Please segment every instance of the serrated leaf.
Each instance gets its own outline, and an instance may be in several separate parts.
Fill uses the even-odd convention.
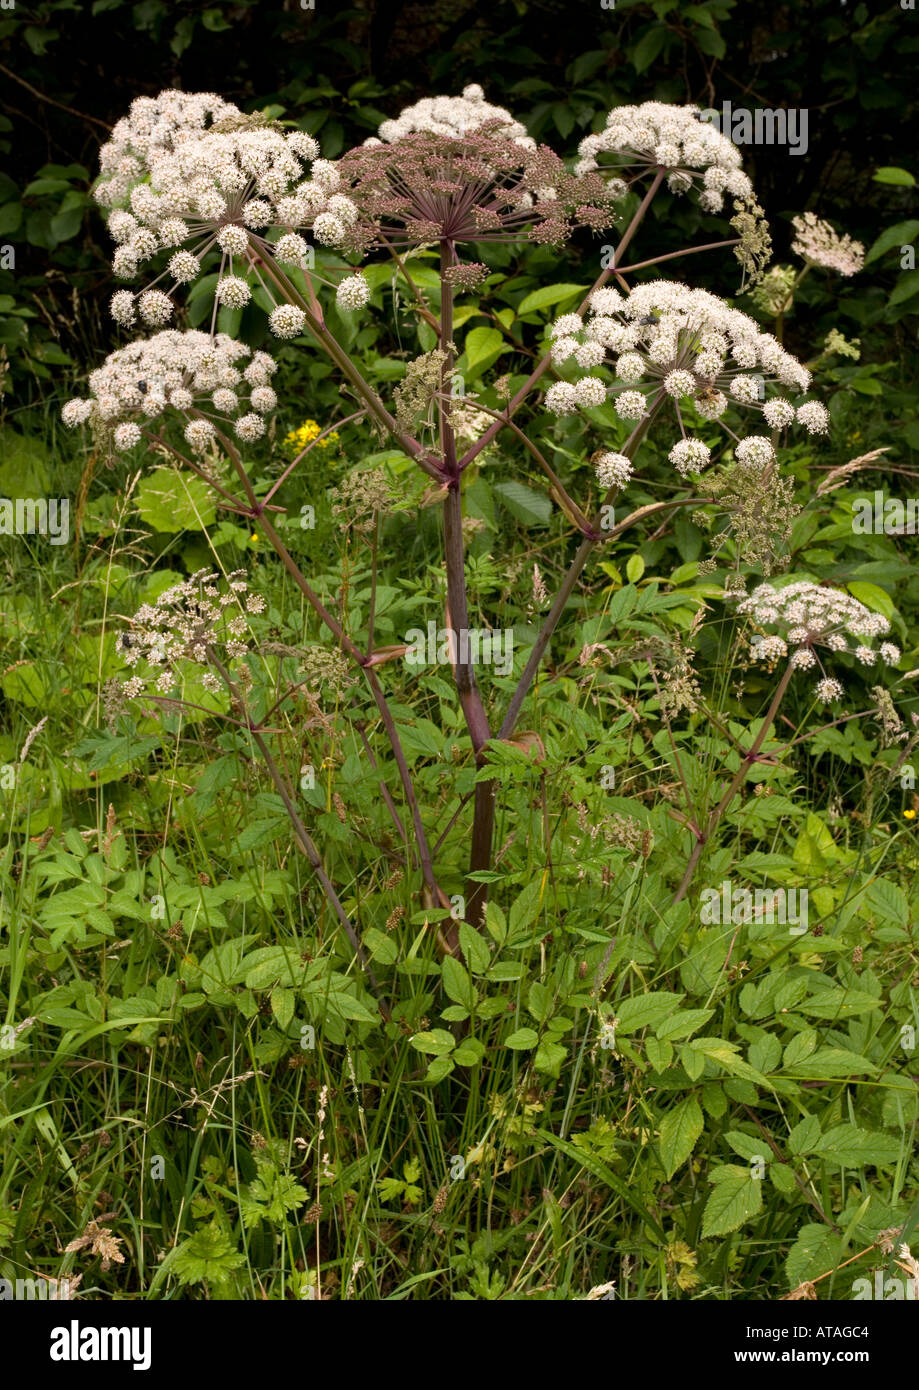
[[[834,1164],[851,1167],[896,1163],[904,1149],[902,1141],[886,1134],[864,1130],[848,1123],[834,1126],[822,1136],[811,1152]]]
[[[543,526],[548,524],[552,515],[552,503],[545,495],[514,480],[495,484],[493,491],[500,499],[514,518],[523,524],[533,526]]]
[[[539,1036],[533,1028],[523,1027],[514,1031],[509,1037],[504,1040],[504,1045],[513,1050],[527,1050],[536,1046],[539,1041]]]
[[[789,1149],[793,1155],[804,1155],[810,1153],[819,1141],[821,1134],[820,1123],[816,1116],[810,1115],[805,1117],[794,1126],[790,1132],[788,1140]]]
[[[749,1171],[736,1165],[727,1165],[716,1170],[711,1176],[716,1180],[703,1212],[702,1239],[728,1234],[737,1229],[762,1209],[762,1183],[751,1178]]]
[[[786,1259],[786,1272],[790,1288],[795,1288],[835,1269],[838,1263],[842,1246],[842,1237],[823,1224],[811,1223],[802,1227]]]
[[[282,1030],[286,1031],[293,1017],[296,997],[296,992],[292,989],[279,987],[272,990],[269,997],[272,1012]]]
[[[837,1048],[822,1048],[805,1058],[792,1064],[783,1063],[783,1069],[792,1072],[795,1076],[807,1079],[811,1078],[830,1079],[840,1077],[877,1074],[878,1067],[858,1054],[849,1050]]]
[[[666,1113],[661,1122],[660,1135],[660,1154],[668,1181],[679,1166],[689,1157],[704,1127],[704,1119],[701,1108],[695,1096],[691,1095]]]
[[[638,1031],[647,1026],[654,1026],[670,1015],[685,995],[660,991],[634,996],[616,1003],[615,1007],[618,1020],[616,1030],[618,1034],[627,1035]]]

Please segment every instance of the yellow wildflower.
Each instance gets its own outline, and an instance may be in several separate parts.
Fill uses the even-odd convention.
[[[282,447],[292,456],[297,455],[322,432],[321,426],[314,419],[307,419],[297,428],[291,431],[283,440]],[[338,442],[339,438],[338,432],[333,430],[318,442],[317,448],[324,449]]]

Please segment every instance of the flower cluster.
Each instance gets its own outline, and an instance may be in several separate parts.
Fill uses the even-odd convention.
[[[528,148],[500,133],[500,122],[489,121],[460,136],[414,132],[393,143],[359,147],[345,154],[337,165],[345,194],[359,210],[344,236],[343,249],[362,253],[376,245],[412,246],[446,241],[455,244],[520,240],[525,236],[538,243],[560,244],[569,236],[574,225],[587,225],[597,232],[612,224],[617,196],[598,175],[576,179],[548,147]]]
[[[287,434],[282,441],[282,449],[291,457],[298,456],[306,447],[322,433],[320,425],[314,419],[307,419],[298,427]],[[339,441],[339,435],[337,431],[332,431],[323,438],[319,440],[316,447],[320,449],[327,449]]]
[[[813,401],[795,407],[784,395],[765,400],[766,382],[776,382],[799,393],[808,390],[811,373],[751,318],[710,293],[671,281],[654,281],[636,287],[625,297],[612,287],[594,291],[585,321],[577,314],[562,315],[551,328],[553,360],[558,365],[572,360],[584,371],[610,364],[619,382],[610,388],[616,412],[623,420],[640,420],[649,413],[648,396],[673,401],[683,437],[670,452],[670,460],[682,474],[698,474],[710,460],[710,449],[702,440],[686,437],[680,402],[691,405],[705,421],[719,421],[730,404],[759,411],[770,429],[783,429],[796,422],[811,432],[825,432],[830,420],[824,407]],[[609,393],[604,381],[588,374],[574,382],[562,381],[553,384],[546,393],[547,408],[559,416],[604,403]],[[770,439],[764,436],[752,436],[737,442],[736,456],[766,463],[775,457]]]
[[[751,640],[751,654],[754,659],[772,663],[787,656],[790,647],[792,667],[808,670],[821,665],[814,649],[820,647],[838,653],[852,654],[861,665],[870,666],[880,660],[887,665],[894,665],[900,660],[900,650],[891,642],[882,642],[876,650],[873,641],[889,632],[890,623],[883,615],[873,612],[852,596],[842,591],[824,588],[808,581],[796,581],[782,588],[763,583],[738,604],[738,612],[748,615],[758,627],[775,629],[773,634],[757,633]],[[827,702],[842,697],[842,683],[824,674],[816,688],[817,697]]]
[[[161,593],[153,604],[144,604],[135,614],[130,633],[122,637],[121,646],[126,665],[133,668],[142,662],[160,671],[153,686],[158,695],[168,695],[180,682],[179,661],[190,661],[204,666],[241,657],[250,650],[246,638],[250,630],[249,615],[262,613],[267,605],[260,595],[249,593],[243,569],[227,575],[227,586],[221,593],[220,576],[203,569]],[[123,684],[124,695],[133,699],[147,692],[147,680],[136,674]],[[215,693],[225,686],[214,670],[206,670],[200,679],[205,688]]]
[[[605,129],[581,140],[575,172],[583,176],[602,169],[621,196],[628,182],[665,171],[669,190],[676,195],[693,194],[704,212],[717,213],[723,210],[725,197],[731,197],[736,216],[731,222],[741,237],[735,254],[746,272],[760,274],[772,251],[768,230],[748,176],[742,172],[740,154],[735,145],[712,124],[699,120],[699,108],[694,105],[677,106],[653,101],[635,105],[623,105],[608,112]]]
[[[487,103],[482,87],[476,83],[463,88],[462,97],[445,97],[425,98],[402,110],[397,118],[383,121],[379,128],[379,138],[371,137],[363,143],[370,147],[385,143],[394,143],[408,135],[420,132],[461,138],[471,131],[485,124],[492,123],[491,127],[498,135],[513,139],[526,148],[535,148],[535,142],[527,134],[525,127],[504,108]]]
[[[211,94],[184,94],[167,90],[156,99],[140,98],[132,104],[129,115],[117,123],[100,156],[101,174],[94,197],[109,211],[108,228],[116,244],[113,266],[118,279],[132,280],[148,260],[165,259],[167,268],[138,296],[124,289],[114,295],[110,310],[118,323],[129,327],[138,311],[145,324],[160,328],[173,317],[172,292],[200,276],[206,255],[213,251],[220,255],[216,299],[230,309],[242,308],[253,298],[248,276],[256,274],[267,293],[272,294],[270,278],[259,275],[260,262],[301,267],[312,264],[314,250],[299,232],[309,228],[316,243],[339,247],[358,213],[339,189],[340,178],[334,163],[319,158],[319,143],[303,130],[285,131],[260,115],[249,116]],[[358,307],[355,289],[347,291],[345,307]],[[156,288],[162,279],[171,285],[169,292]]]
[[[810,264],[831,270],[845,277],[854,275],[864,267],[865,246],[846,234],[840,235],[826,222],[819,219],[812,212],[807,212],[791,219],[797,237],[792,243],[792,250]]]
[[[204,452],[217,436],[214,418],[248,444],[265,434],[265,415],[276,409],[277,397],[269,382],[277,366],[272,357],[220,333],[213,337],[201,331],[165,330],[145,340],[138,340],[108,355],[104,365],[89,375],[89,399],[70,399],[62,409],[62,419],[70,427],[89,423],[99,434],[110,438],[116,452],[125,452],[141,442],[143,426],[174,409],[185,421],[185,439],[195,452]],[[251,358],[244,367],[236,365]]]
[[[699,120],[699,108],[693,105],[679,106],[652,101],[636,105],[624,105],[609,111],[603,131],[585,137],[579,144],[576,173],[583,174],[601,167],[615,171],[668,171],[668,186],[675,194],[684,194],[696,189],[700,204],[706,212],[719,212],[723,206],[725,193],[746,201],[752,197],[752,184],[741,168],[741,156],[735,145],[713,125]]]

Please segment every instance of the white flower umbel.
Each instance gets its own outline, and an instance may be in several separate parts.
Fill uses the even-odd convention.
[[[651,101],[638,105],[619,106],[608,113],[604,129],[581,140],[575,172],[578,177],[590,176],[597,170],[607,180],[611,191],[620,197],[631,185],[654,176],[665,176],[671,194],[691,196],[705,213],[721,213],[727,200],[734,213],[730,225],[739,234],[733,251],[746,276],[761,277],[771,256],[771,241],[762,208],[758,204],[749,177],[742,171],[740,154],[735,145],[713,124],[699,120],[699,108],[693,105],[680,106]]]
[[[249,615],[261,613],[267,605],[260,595],[249,593],[244,569],[229,573],[224,587],[219,575],[201,569],[188,579],[163,591],[154,602],[140,607],[120,648],[125,664],[134,669],[147,667],[145,674],[134,674],[124,684],[125,694],[132,699],[147,693],[168,696],[180,685],[189,663],[206,669],[199,679],[213,693],[226,687],[213,668],[213,657],[223,665],[248,654],[250,630]]]
[[[797,237],[792,243],[792,249],[809,264],[831,270],[848,278],[860,271],[864,266],[865,249],[864,245],[845,234],[838,234],[830,224],[816,217],[814,213],[808,212],[791,219]]]
[[[848,653],[863,665],[894,664],[900,659],[899,648],[884,641],[875,649],[874,641],[889,631],[889,622],[883,615],[873,612],[847,592],[822,587],[808,581],[796,581],[782,588],[769,584],[760,585],[738,604],[738,612],[749,616],[757,628],[773,630],[771,635],[756,634],[751,640],[750,649],[752,658],[772,663],[790,651],[792,664],[799,669],[810,669],[820,664],[815,649],[824,648],[836,653]],[[838,699],[844,690],[838,681],[824,677],[815,688],[821,700]]]
[[[493,105],[486,101],[482,87],[473,83],[464,89],[461,96],[424,98],[401,111],[397,118],[383,121],[379,127],[378,137],[370,137],[364,144],[393,143],[413,133],[424,132],[461,138],[470,131],[492,121],[496,133],[513,139],[525,148],[535,148],[535,141],[527,135],[526,128],[503,107]]]
[[[811,373],[750,317],[711,293],[672,281],[657,280],[635,287],[626,297],[613,287],[594,291],[584,321],[576,314],[562,315],[551,328],[553,360],[559,364],[578,362],[583,346],[603,347],[603,362],[618,378],[609,390],[616,410],[622,419],[638,420],[646,413],[646,398],[662,396],[675,412],[685,436],[684,412],[690,404],[705,421],[720,421],[732,411],[761,413],[770,428],[783,429],[796,422],[811,432],[826,430],[830,419],[819,402],[806,402],[797,408],[783,396],[766,399],[767,388],[779,387],[801,394],[810,387]],[[590,376],[554,384],[545,395],[548,408],[558,414],[572,413],[584,404],[584,382],[601,379]],[[686,438],[671,451],[671,461],[683,472],[695,472],[708,458],[707,446]],[[738,457],[766,464],[775,456],[770,441],[761,435],[738,444]]]
[[[638,105],[623,105],[608,112],[605,129],[580,141],[575,172],[581,174],[599,169],[630,178],[642,172],[667,171],[670,190],[678,195],[696,191],[704,211],[721,211],[726,193],[747,202],[752,196],[752,184],[741,168],[741,156],[735,145],[714,126],[698,119],[699,108],[693,105],[679,106],[651,101]]]
[[[252,298],[248,280],[257,279],[272,299],[277,297],[271,277],[260,273],[259,262],[303,265],[311,249],[299,232],[309,228],[320,245],[337,246],[358,214],[352,202],[337,191],[339,176],[335,165],[319,158],[319,143],[305,131],[287,131],[260,116],[248,116],[212,94],[187,94],[167,90],[158,97],[137,99],[101,151],[96,200],[110,211],[108,227],[116,244],[113,266],[119,279],[132,280],[151,262],[168,288],[141,293],[137,306],[145,323],[160,327],[172,316],[171,296],[177,286],[195,281],[211,251],[220,276],[216,298],[229,308],[240,308]],[[111,311],[117,322],[128,327],[135,319],[135,294],[121,289],[112,300]]]
[[[207,448],[214,438],[216,426],[248,442],[265,432],[263,416],[276,408],[277,397],[267,383],[277,365],[266,352],[251,353],[251,348],[221,333],[214,337],[199,331],[165,330],[148,339],[139,340],[113,352],[89,378],[89,399],[73,399],[63,407],[62,418],[69,427],[88,423],[111,438],[116,452],[124,452],[141,442],[141,427],[173,411],[185,422],[185,439],[197,453]],[[246,413],[244,398],[248,393],[250,410]]]
[[[633,466],[628,457],[618,452],[607,452],[600,455],[596,460],[596,475],[599,483],[603,486],[609,488],[615,487],[621,489],[626,487],[631,478],[633,471]]]

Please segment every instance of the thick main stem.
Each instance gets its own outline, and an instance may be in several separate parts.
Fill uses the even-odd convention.
[[[453,290],[445,274],[455,260],[451,243],[444,241],[441,245],[441,341],[445,356],[439,402],[441,451],[448,482],[443,511],[444,544],[447,585],[448,627],[452,634],[454,679],[477,764],[481,765],[483,748],[491,733],[475,674],[469,631],[468,599],[466,590],[464,544],[462,527],[461,475],[457,460],[455,435],[450,412],[450,393],[454,359],[453,328]],[[476,786],[469,873],[489,867],[493,834],[495,797],[491,783]],[[484,903],[485,886],[473,880],[466,880],[466,918],[474,925],[479,926]]]

